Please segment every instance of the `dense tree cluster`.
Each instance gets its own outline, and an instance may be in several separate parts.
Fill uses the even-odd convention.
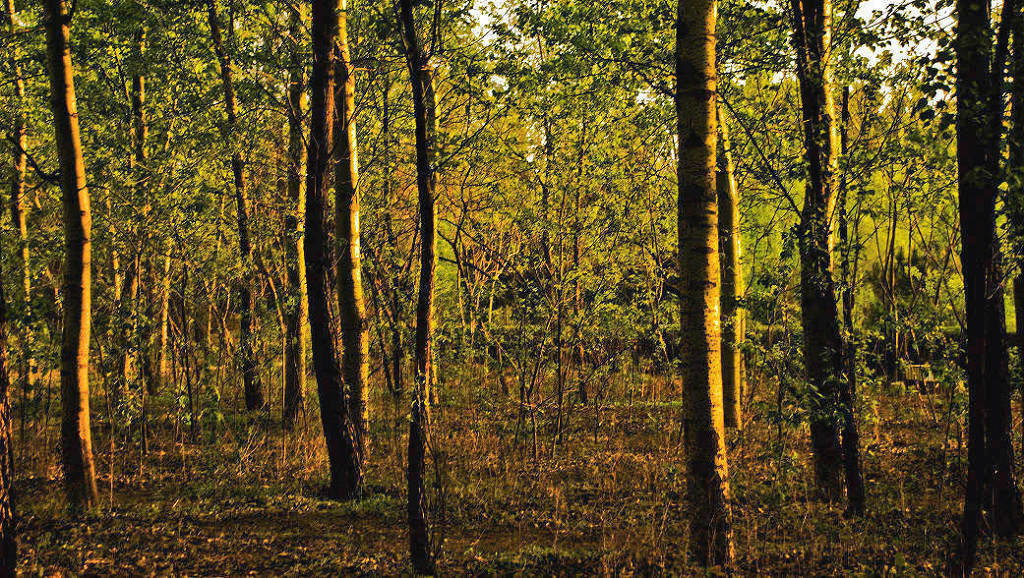
[[[683,403],[670,430],[679,430],[689,561],[700,566],[734,566],[743,553],[733,509],[731,449],[766,438],[765,456],[782,461],[783,432],[805,431],[814,498],[855,518],[871,513],[874,477],[864,472],[863,428],[877,427],[877,406],[903,386],[937,398],[947,431],[965,429],[962,520],[946,571],[969,574],[985,533],[1012,538],[1021,527],[1011,404],[1021,391],[1021,365],[1011,346],[1024,324],[1024,12],[1018,1],[914,0],[905,2],[708,0],[534,1],[173,0],[5,0],[0,90],[4,193],[0,293],[0,574],[13,574],[17,563],[15,503],[23,454],[52,442],[59,415],[59,453],[46,448],[42,462],[60,464],[67,504],[76,516],[100,506],[96,452],[138,451],[140,464],[160,435],[187,444],[214,443],[240,419],[261,437],[289,436],[321,425],[329,499],[360,500],[373,492],[366,477],[388,436],[403,436],[404,502],[412,568],[419,574],[439,573],[451,479],[444,461],[463,444],[444,424],[455,408],[497,407],[502,431],[535,462],[602,428],[601,411],[640,397],[661,404]],[[109,448],[92,443],[99,427]]]

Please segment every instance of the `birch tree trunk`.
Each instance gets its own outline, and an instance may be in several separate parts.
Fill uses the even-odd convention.
[[[361,451],[365,454],[368,422],[367,394],[369,345],[361,269],[360,238],[360,205],[355,114],[355,70],[352,64],[348,42],[346,0],[341,0],[335,68],[337,91],[336,135],[338,140],[334,150],[336,155],[335,178],[336,199],[335,208],[336,241],[338,249],[338,295],[343,347],[342,365],[347,391],[348,411],[354,426]]]
[[[732,564],[733,550],[722,387],[717,195],[716,190],[716,92],[715,33],[717,13],[717,0],[679,0],[676,45],[676,106],[679,147],[678,170],[678,232],[680,292],[680,364],[683,383],[687,472],[687,500],[690,507],[690,554],[696,563],[704,566]]]
[[[45,0],[44,5],[44,23],[47,41],[47,57],[52,109],[60,171],[60,183],[65,227],[65,256],[63,290],[64,314],[61,353],[61,390],[63,415],[61,426],[62,463],[69,506],[76,511],[94,506],[98,496],[92,450],[89,402],[89,349],[91,321],[91,216],[82,150],[69,44],[70,17],[66,14],[63,0]]]
[[[728,428],[742,429],[742,395],[744,387],[743,358],[741,347],[745,337],[745,318],[740,301],[744,293],[744,286],[742,266],[742,249],[740,231],[739,198],[736,183],[728,127],[719,111],[720,153],[717,160],[717,198],[719,214],[719,244],[721,260],[722,346],[722,375],[725,424]]]
[[[25,149],[27,142],[27,126],[24,76],[16,56],[12,53],[9,61],[13,78],[13,99],[14,107],[10,139],[12,143],[12,156],[10,190],[10,207],[12,223],[16,229],[19,243],[17,254],[20,268],[22,297],[19,303],[25,319],[22,353],[19,363],[23,388],[26,393],[33,389],[37,371],[36,363],[33,355],[34,345],[34,321],[32,313],[32,283],[29,242],[27,223],[27,208],[24,202],[27,159]],[[16,32],[14,19],[15,9],[13,0],[5,0],[5,17],[8,33],[13,36]]]

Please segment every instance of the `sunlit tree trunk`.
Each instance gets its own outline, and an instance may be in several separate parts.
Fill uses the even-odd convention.
[[[838,393],[843,375],[843,339],[840,327],[832,260],[832,210],[835,200],[834,178],[837,160],[837,141],[830,60],[832,7],[830,0],[792,1],[793,42],[797,55],[797,71],[800,89],[805,151],[806,178],[805,197],[799,225],[799,250],[801,262],[801,301],[805,365],[810,389],[810,427],[817,484],[822,497],[830,501],[841,500],[843,492],[843,453],[836,417],[839,403]]]
[[[428,501],[425,490],[425,466],[430,424],[431,348],[434,320],[433,309],[436,256],[435,204],[437,179],[434,169],[437,141],[436,96],[434,88],[432,65],[417,33],[412,0],[399,0],[398,15],[412,90],[415,127],[416,166],[421,239],[419,285],[416,312],[415,364],[416,379],[408,444],[407,484],[408,488],[407,516],[410,532],[410,551],[413,567],[417,573],[428,574],[435,572],[435,549],[440,545],[434,543],[428,516]]]
[[[680,364],[683,383],[687,472],[687,497],[690,508],[690,555],[701,565],[729,565],[734,557],[733,549],[722,387],[717,195],[716,190],[716,78],[715,33],[717,13],[717,0],[679,0],[676,45],[676,106],[679,149],[678,168],[678,232],[680,292]]]
[[[360,239],[360,201],[355,114],[355,72],[348,45],[346,0],[341,0],[335,68],[337,82],[336,145],[335,186],[336,190],[335,219],[338,255],[338,295],[343,347],[343,373],[346,385],[349,414],[356,431],[361,450],[365,453],[368,418],[367,397],[369,344],[361,268]]]
[[[306,231],[304,241],[314,373],[317,380],[322,422],[331,470],[330,494],[339,498],[350,498],[358,494],[362,480],[361,460],[355,432],[347,414],[338,338],[339,322],[331,307],[332,291],[330,271],[334,264],[334,252],[329,237],[328,178],[333,142],[332,120],[334,113],[335,83],[333,61],[334,44],[338,33],[339,0],[314,0],[312,4],[312,26],[313,66],[310,81],[311,105],[311,120],[307,169]]]
[[[219,62],[227,119],[223,134],[232,150],[231,164],[234,184],[240,256],[244,271],[252,266],[252,252],[249,225],[249,211],[243,160],[238,141],[237,110],[232,64],[223,41],[215,0],[208,0],[208,18],[213,45]],[[247,277],[244,273],[238,284],[238,309],[240,317],[240,359],[244,385],[246,409],[251,410],[260,410],[266,407],[264,394],[255,353],[255,332],[256,303]]]
[[[293,295],[287,313],[286,367],[283,418],[285,427],[292,427],[300,413],[304,412],[306,369],[306,329],[308,321],[308,304],[306,290],[306,273],[303,243],[306,197],[302,181],[303,113],[305,95],[303,74],[299,46],[291,46],[287,108],[288,130],[288,151],[287,184],[289,207],[285,220],[286,234],[285,243],[288,287]],[[289,24],[289,35],[294,41],[301,36],[303,12],[301,3],[292,9]]]
[[[61,354],[61,388],[63,417],[61,427],[62,464],[68,501],[73,510],[85,509],[95,504],[98,496],[93,462],[89,402],[89,349],[91,322],[91,218],[82,151],[69,45],[69,19],[62,0],[45,0],[44,5],[44,23],[46,31],[51,104],[60,170],[60,186],[63,206],[65,237],[65,256],[63,290],[64,315]]]
[[[741,403],[744,386],[743,359],[741,346],[745,336],[745,318],[741,303],[744,290],[738,190],[736,184],[728,127],[724,120],[724,115],[719,114],[719,134],[721,139],[717,161],[717,198],[719,214],[718,224],[719,244],[721,260],[722,346],[722,378],[725,427],[741,429],[743,424]]]
[[[11,131],[9,136],[12,146],[12,154],[10,192],[10,208],[12,221],[18,236],[18,249],[16,253],[20,267],[22,296],[19,305],[22,309],[22,316],[26,319],[20,363],[21,380],[26,394],[33,388],[37,370],[33,352],[34,335],[31,298],[32,294],[32,282],[27,221],[27,208],[24,202],[27,158],[25,147],[27,143],[27,126],[24,76],[16,55],[12,52],[9,61],[13,84],[13,109]],[[5,21],[8,33],[13,36],[16,32],[14,19],[15,9],[13,0],[5,0]]]

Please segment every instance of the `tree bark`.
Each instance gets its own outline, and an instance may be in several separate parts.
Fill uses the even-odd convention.
[[[14,473],[13,468],[13,443],[12,414],[10,400],[10,381],[8,347],[8,318],[7,301],[2,282],[0,285],[0,576],[16,576],[17,552],[15,506],[13,494]]]
[[[861,470],[859,452],[859,434],[853,409],[856,402],[857,370],[855,341],[846,340],[844,354],[845,379],[841,382],[840,405],[843,411],[842,446],[844,454],[844,467],[848,501],[848,513],[858,515],[863,513],[865,505],[865,492]],[[851,250],[855,260],[858,253],[852,250],[850,244],[849,223],[847,213],[847,194],[848,190],[847,171],[843,171],[839,187],[838,227],[841,240],[842,262],[841,260],[842,306],[843,322],[849,336],[854,330],[853,314],[855,274],[851,277],[850,264]],[[840,136],[841,153],[845,158],[848,152],[849,98],[849,87],[844,87],[842,99],[842,120]]]
[[[331,470],[330,495],[339,498],[349,498],[358,495],[362,479],[361,460],[356,435],[348,417],[344,394],[344,384],[337,338],[339,323],[330,303],[332,292],[330,270],[334,263],[333,247],[328,237],[328,174],[333,143],[334,85],[333,48],[338,32],[339,0],[314,0],[312,4],[312,25],[313,67],[310,81],[311,95],[311,121],[307,169],[306,233],[304,240],[314,372],[317,380],[323,428]]]
[[[1008,189],[1006,197],[1006,204],[1017,255],[1024,255],[1024,17],[1018,15],[1013,25],[1013,59],[1011,65],[1011,73],[1014,79],[1011,94],[1011,123],[1008,136]],[[1019,274],[1014,282],[1013,295],[1014,299],[1018,357],[1018,362],[1024,367],[1024,316],[1024,274]],[[1018,269],[1024,264],[1024,257],[1018,257]],[[1021,395],[1021,408],[1024,412],[1024,395]],[[1018,384],[1018,388],[1024,393],[1024,384]],[[1024,441],[1022,441],[1022,451],[1024,451]]]
[[[407,516],[410,532],[410,553],[414,571],[423,574],[433,574],[436,568],[435,551],[441,545],[435,543],[431,531],[424,479],[425,475],[426,453],[430,428],[431,347],[434,320],[433,309],[436,256],[435,204],[437,177],[434,171],[436,158],[437,136],[436,97],[433,78],[433,68],[417,34],[412,0],[399,0],[398,15],[412,91],[415,127],[416,167],[421,238],[419,283],[416,313],[415,362],[416,379],[408,444],[407,484],[408,488]]]
[[[722,368],[723,398],[726,428],[742,429],[742,395],[744,387],[744,375],[743,356],[741,347],[745,337],[745,316],[740,302],[744,293],[744,286],[742,266],[742,248],[740,232],[739,198],[736,183],[728,128],[723,115],[719,113],[720,155],[717,160],[717,198],[719,214],[719,244],[721,260],[722,344]]]
[[[834,176],[837,162],[835,119],[830,61],[832,8],[830,0],[792,1],[794,31],[793,41],[797,56],[797,70],[800,88],[805,147],[806,183],[805,197],[799,227],[799,250],[801,262],[801,296],[804,360],[809,384],[810,426],[817,484],[822,497],[829,501],[838,501],[842,498],[844,460],[837,421],[840,383],[843,376],[843,338],[840,327],[832,265],[832,227],[830,221],[835,200]]]
[[[222,38],[215,0],[208,0],[208,18],[212,41],[219,63],[224,94],[227,119],[223,132],[232,149],[231,164],[234,184],[240,257],[244,271],[248,271],[252,265],[252,253],[249,226],[248,203],[243,158],[237,142],[237,106],[234,87],[232,65]],[[239,350],[244,386],[246,408],[251,411],[266,409],[266,404],[255,352],[254,324],[256,315],[256,305],[247,276],[243,273],[237,287],[241,337]]]
[[[301,57],[298,46],[293,46],[290,55],[287,117],[289,130],[288,145],[287,189],[290,206],[285,219],[287,275],[288,285],[293,297],[288,302],[285,387],[284,398],[283,421],[286,428],[292,427],[300,413],[304,413],[305,385],[307,371],[306,362],[306,329],[308,322],[308,303],[306,291],[306,273],[303,243],[306,202],[305,190],[302,183],[303,113],[305,94]],[[302,30],[303,14],[299,5],[292,10],[289,23],[289,34],[292,39],[298,38]]]
[[[88,508],[95,504],[98,494],[95,478],[90,425],[89,394],[89,347],[91,323],[91,218],[82,151],[69,45],[69,31],[70,17],[65,12],[63,0],[45,0],[44,5],[44,23],[46,30],[48,67],[52,110],[59,163],[65,234],[65,256],[63,290],[64,315],[61,352],[62,438],[62,463],[69,506],[76,511]]]
[[[367,443],[368,412],[367,403],[369,342],[362,279],[360,245],[360,201],[355,114],[355,72],[348,45],[346,0],[341,0],[335,68],[338,95],[335,133],[338,140],[334,150],[336,155],[335,176],[336,199],[335,210],[336,241],[339,254],[338,263],[338,294],[343,350],[342,364],[347,391],[348,411],[354,426],[361,452],[365,454]]]
[[[24,341],[20,363],[21,380],[26,394],[33,388],[37,370],[36,363],[33,355],[34,345],[34,321],[32,313],[32,283],[29,242],[27,223],[27,209],[24,202],[27,159],[25,149],[27,142],[27,126],[24,76],[16,55],[12,52],[9,62],[13,78],[14,100],[13,119],[10,136],[13,145],[10,188],[10,207],[12,223],[17,230],[18,240],[18,249],[17,253],[21,275],[21,289],[23,293],[19,304],[22,309],[25,322],[23,327]],[[17,32],[14,20],[15,9],[13,0],[5,0],[5,18],[8,31],[12,36]]]
[[[997,534],[1008,535],[1016,532],[1019,523],[1020,505],[1014,478],[1010,422],[1000,250],[996,227],[996,203],[998,195],[1002,123],[1002,78],[1008,28],[1016,16],[1012,0],[1008,9],[1004,4],[1003,29],[993,51],[989,4],[966,0],[956,2],[958,21],[955,43],[957,58],[957,117],[956,121],[960,228],[962,242],[961,255],[965,292],[966,324],[966,359],[968,394],[968,464],[960,546],[952,573],[967,574],[973,566],[983,510],[987,508],[992,515],[991,525]]]
[[[703,566],[731,564],[734,556],[725,436],[722,383],[718,235],[718,215],[716,185],[716,60],[715,56],[716,0],[680,0],[677,5],[676,68],[676,106],[679,147],[678,169],[678,232],[680,295],[680,361],[683,384],[687,470],[687,499],[690,506],[690,556]]]

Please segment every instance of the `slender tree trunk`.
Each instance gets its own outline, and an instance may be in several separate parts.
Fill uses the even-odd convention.
[[[24,202],[27,159],[25,149],[27,142],[27,126],[24,77],[16,55],[12,52],[9,62],[13,78],[13,121],[9,137],[12,143],[12,160],[10,209],[12,222],[18,233],[18,257],[21,275],[21,288],[23,292],[19,305],[22,309],[25,322],[23,328],[24,335],[20,365],[21,379],[26,396],[33,388],[37,370],[33,355],[34,341],[32,307],[32,282],[27,221],[27,209]],[[13,36],[16,32],[14,19],[15,9],[13,0],[5,0],[5,17],[8,33]]]
[[[367,443],[368,411],[367,404],[369,343],[362,281],[360,243],[360,202],[355,114],[355,70],[351,60],[348,42],[346,0],[341,0],[335,68],[337,82],[336,145],[335,186],[337,194],[335,209],[336,242],[338,249],[338,294],[343,350],[342,364],[347,390],[348,411],[354,425],[361,452],[365,454]]]
[[[718,211],[716,193],[716,61],[715,54],[716,0],[679,0],[676,45],[676,106],[679,149],[678,170],[678,221],[679,277],[685,284],[680,287],[680,358],[684,395],[688,502],[690,506],[690,555],[701,565],[730,565],[734,557],[723,405],[719,303]]]
[[[742,409],[741,405],[744,382],[742,344],[745,338],[745,318],[741,303],[744,287],[741,256],[742,250],[740,231],[739,199],[736,183],[728,128],[723,115],[719,113],[720,155],[717,160],[717,197],[719,213],[719,244],[721,259],[722,345],[722,372],[723,398],[726,427],[742,429]]]
[[[1011,66],[1011,73],[1014,78],[1011,95],[1011,124],[1008,136],[1009,151],[1008,164],[1008,190],[1005,199],[1014,240],[1018,257],[1018,269],[1024,264],[1024,17],[1017,16],[1013,28],[1013,58]],[[1024,274],[1019,274],[1014,282],[1013,293],[1015,313],[1018,363],[1024,367]],[[1021,392],[1021,410],[1024,411],[1024,384],[1018,384],[1018,388]],[[1022,436],[1022,451],[1024,451],[1024,436]]]
[[[350,498],[358,494],[362,480],[361,461],[356,434],[347,414],[338,340],[339,322],[331,307],[332,288],[330,270],[334,262],[333,246],[328,238],[328,177],[333,143],[334,87],[333,47],[338,33],[339,0],[314,0],[312,4],[312,26],[313,66],[310,80],[311,98],[311,121],[307,169],[306,233],[304,240],[314,372],[317,380],[323,428],[331,470],[331,480],[328,492],[336,498]]]
[[[303,243],[306,200],[301,176],[303,165],[302,150],[303,146],[302,121],[305,96],[301,57],[298,46],[293,46],[290,56],[287,117],[289,130],[288,145],[287,189],[290,206],[286,219],[286,238],[285,243],[288,287],[294,297],[289,302],[287,325],[286,363],[283,422],[286,428],[292,427],[300,413],[304,412],[306,369],[306,329],[308,321],[308,304],[306,290],[306,273]],[[291,14],[289,26],[290,36],[294,39],[299,38],[302,30],[303,11],[297,5]]]
[[[437,177],[434,171],[437,142],[436,96],[433,79],[433,68],[417,34],[412,0],[399,0],[398,15],[411,82],[415,123],[416,167],[421,237],[419,288],[416,311],[415,366],[416,379],[409,438],[407,479],[408,493],[407,515],[410,532],[410,552],[414,571],[423,574],[433,574],[436,568],[435,551],[440,545],[435,543],[431,531],[424,479],[430,422],[431,346],[433,331],[433,309],[436,254],[435,206]]]
[[[7,302],[2,282],[0,285],[0,576],[16,576],[17,552],[15,506],[13,492],[14,477],[13,466],[13,443],[12,414],[10,400],[10,381],[8,347],[8,319]]]
[[[842,445],[844,454],[845,478],[847,487],[848,505],[848,513],[858,515],[864,512],[865,493],[859,455],[859,434],[853,409],[856,402],[857,370],[855,341],[848,340],[844,351],[845,379],[841,385],[840,406],[843,411]],[[838,227],[841,238],[841,248],[842,262],[841,271],[843,320],[848,336],[854,331],[853,313],[854,305],[854,286],[856,279],[851,276],[850,265],[851,248],[849,242],[849,225],[847,213],[847,171],[843,171],[839,187]],[[849,99],[849,87],[844,87],[842,99],[841,152],[845,159],[848,151]]]
[[[240,256],[244,271],[252,267],[252,252],[250,239],[248,205],[243,158],[239,149],[237,123],[237,106],[234,86],[232,65],[223,40],[216,7],[216,0],[208,0],[208,18],[213,45],[220,65],[220,74],[224,92],[227,122],[224,128],[224,137],[230,144],[232,151],[231,164],[234,183]],[[237,287],[241,334],[240,347],[241,366],[243,377],[246,407],[249,411],[266,409],[266,403],[255,353],[254,325],[256,314],[256,303],[247,277],[244,273]]]
[[[793,41],[796,51],[804,131],[807,183],[799,230],[799,249],[801,261],[801,298],[805,364],[810,388],[811,437],[818,488],[823,498],[830,501],[841,500],[843,488],[843,453],[836,418],[839,401],[838,395],[843,374],[843,339],[840,327],[832,265],[832,229],[830,220],[835,200],[834,176],[837,159],[835,121],[830,62],[832,9],[830,0],[793,0],[792,7],[794,28]]]
[[[89,347],[91,323],[91,221],[74,86],[69,44],[69,19],[62,0],[45,0],[44,5],[44,22],[47,40],[47,56],[52,108],[60,171],[60,183],[63,205],[65,236],[65,256],[63,290],[64,315],[61,353],[62,435],[62,460],[68,503],[73,510],[82,510],[95,504],[98,496],[93,462],[89,404]]]
[[[170,272],[171,257],[169,253],[162,257],[159,276],[160,282],[158,296],[158,313],[156,337],[157,341],[155,355],[154,373],[151,382],[151,394],[156,395],[163,385],[163,381],[168,372],[168,361],[167,357],[168,345],[170,284],[171,280]]]
[[[386,285],[390,290],[390,307],[392,312],[391,335],[391,355],[393,382],[392,393],[397,405],[404,389],[402,372],[405,359],[404,328],[405,307],[402,292],[404,285],[404,270],[397,255],[399,248],[392,222],[392,209],[393,193],[391,163],[391,141],[389,95],[392,84],[390,76],[386,74],[382,94],[382,138],[384,142],[384,189],[385,205],[382,209],[383,226],[389,248],[386,261],[390,278]]]

